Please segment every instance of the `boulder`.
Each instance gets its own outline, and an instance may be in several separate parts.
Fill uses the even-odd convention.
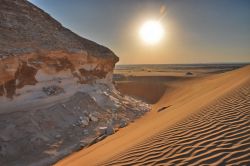
[[[127,122],[123,120],[120,121],[120,126],[118,127],[122,128],[126,126],[127,126]]]
[[[89,117],[91,121],[96,122],[98,121],[98,118],[91,114],[90,113]]]
[[[113,126],[109,125],[106,130],[106,135],[110,135],[114,134],[114,130]]]

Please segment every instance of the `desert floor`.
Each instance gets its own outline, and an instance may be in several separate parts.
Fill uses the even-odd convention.
[[[152,110],[144,116],[126,127],[121,129],[116,133],[88,148],[84,149],[69,156],[55,164],[56,166],[93,165],[198,165],[206,164],[217,165],[246,165],[250,164],[250,66],[246,66],[236,70],[224,72],[216,72],[192,71],[193,74],[188,76],[182,73],[168,72],[140,71],[136,72],[126,71],[118,71],[117,73],[125,76],[120,80],[116,81],[117,87],[122,92],[142,99],[152,104]]]

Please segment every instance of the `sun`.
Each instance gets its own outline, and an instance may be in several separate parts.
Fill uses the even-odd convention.
[[[144,40],[143,41],[149,44],[155,44],[157,43],[163,38],[164,34],[164,30],[160,22],[159,21],[149,20],[151,21],[146,21],[141,27],[139,33],[140,37]]]

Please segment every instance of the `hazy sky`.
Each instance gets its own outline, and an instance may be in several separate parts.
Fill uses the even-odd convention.
[[[126,64],[177,63],[208,63],[231,62],[250,62],[250,0],[32,0],[30,1],[44,10],[72,31],[84,37],[106,46],[113,50],[120,58],[119,64]],[[148,45],[140,39],[138,31],[141,25],[149,19],[160,19],[166,33],[162,41],[156,45]],[[164,15],[159,12],[162,6],[166,7],[166,12]]]

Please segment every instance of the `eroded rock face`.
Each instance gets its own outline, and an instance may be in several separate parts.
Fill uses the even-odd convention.
[[[51,17],[40,9],[25,0],[0,0],[0,165],[50,165],[66,155],[78,149],[89,146],[103,139],[135,119],[141,116],[149,110],[150,106],[142,102],[122,94],[116,90],[112,84],[112,75],[113,69],[118,58],[112,51],[105,47],[88,40],[80,37],[64,27]],[[100,133],[100,128],[106,129]]]
[[[41,92],[44,86],[55,86],[62,87],[66,84],[75,87],[84,84],[94,83],[98,80],[102,79],[108,83],[115,64],[119,58],[109,49],[96,43],[80,37],[62,26],[62,25],[40,9],[25,0],[0,0],[0,87],[0,98],[5,97],[9,99],[15,99],[15,106],[18,107],[18,99],[23,105],[23,100],[29,100],[22,95],[32,94],[34,101],[37,97],[40,99],[44,97]],[[0,102],[0,109],[3,108],[7,111],[15,108],[8,108],[10,103]],[[26,88],[32,85],[38,88]]]
[[[58,87],[65,88],[60,92],[64,92],[64,94],[60,93],[56,93],[57,97],[58,98],[62,97],[69,93],[71,94],[78,91],[87,84],[94,84],[100,82],[107,84],[111,84],[111,77],[115,61],[108,59],[81,54],[70,53],[61,51],[53,51],[43,55],[38,54],[22,55],[14,57],[10,57],[1,60],[0,67],[1,74],[0,77],[0,98],[9,100],[0,100],[0,113],[2,108],[6,111],[17,110],[13,107],[18,107],[24,104],[24,100],[42,100],[43,98],[47,99],[48,95],[44,90],[50,87]],[[16,103],[10,107],[10,106],[14,102]]]

